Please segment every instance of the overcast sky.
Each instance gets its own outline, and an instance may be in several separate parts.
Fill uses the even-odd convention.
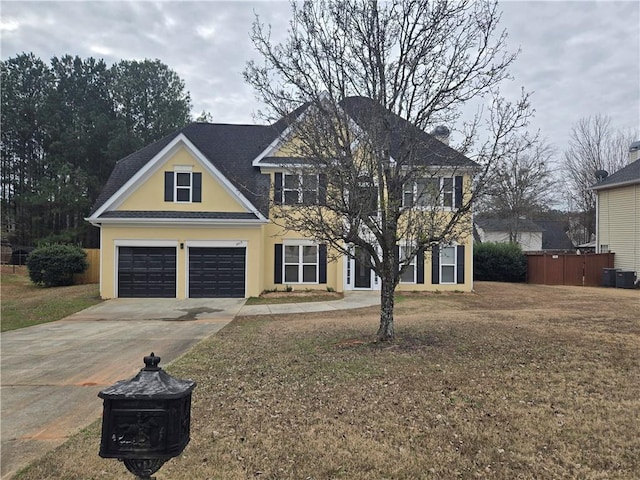
[[[242,73],[245,63],[256,56],[248,36],[255,13],[266,23],[271,24],[276,37],[286,32],[290,10],[288,2],[276,1],[249,2],[123,1],[7,1],[0,2],[1,58],[7,59],[23,52],[32,52],[43,60],[66,54],[102,58],[110,65],[122,59],[159,59],[177,72],[184,81],[192,99],[194,117],[204,110],[211,113],[216,123],[254,123],[258,106],[250,87],[244,84]],[[512,72],[515,78],[508,86],[506,92],[516,94],[523,87],[534,92],[532,103],[537,113],[531,129],[538,129],[561,152],[566,148],[571,126],[581,118],[601,113],[610,116],[614,128],[639,130],[640,125],[640,1],[606,1],[535,1],[531,2],[511,1],[503,3],[503,26],[509,33],[509,46],[522,49]]]

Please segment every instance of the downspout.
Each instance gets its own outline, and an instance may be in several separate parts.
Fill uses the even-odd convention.
[[[595,212],[596,216],[596,237],[595,241],[596,243],[596,247],[595,252],[599,254],[600,253],[601,253],[600,249],[599,236],[599,193],[596,189],[596,208]]]

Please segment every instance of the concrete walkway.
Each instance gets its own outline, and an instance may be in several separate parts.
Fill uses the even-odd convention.
[[[246,305],[241,308],[239,314],[243,316],[254,315],[302,313],[343,310],[373,306],[380,304],[380,293],[376,291],[358,291],[356,292],[346,292],[343,299],[324,302],[289,303],[262,305]]]
[[[96,396],[99,391],[119,380],[132,378],[144,365],[142,359],[152,351],[162,358],[161,366],[165,367],[200,341],[217,332],[238,315],[282,314],[340,310],[364,307],[379,304],[379,292],[354,292],[345,294],[345,299],[325,302],[244,306],[244,299],[116,299],[106,301],[58,321],[21,329],[0,334],[1,348],[1,442],[0,475],[3,480],[8,479],[18,470],[62,443],[70,436],[99,418],[102,411],[102,401]]]

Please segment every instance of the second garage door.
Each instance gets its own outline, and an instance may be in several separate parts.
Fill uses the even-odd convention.
[[[192,247],[189,251],[189,298],[241,298],[245,296],[245,264],[246,252],[245,248],[229,247],[200,247],[196,248]]]

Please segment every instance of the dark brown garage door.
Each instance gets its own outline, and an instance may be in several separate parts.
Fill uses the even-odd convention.
[[[172,247],[119,247],[118,256],[118,297],[137,298],[146,297],[176,298],[176,248]]]
[[[194,298],[241,298],[245,296],[245,248],[230,247],[226,248],[199,248],[189,248],[189,297]]]

